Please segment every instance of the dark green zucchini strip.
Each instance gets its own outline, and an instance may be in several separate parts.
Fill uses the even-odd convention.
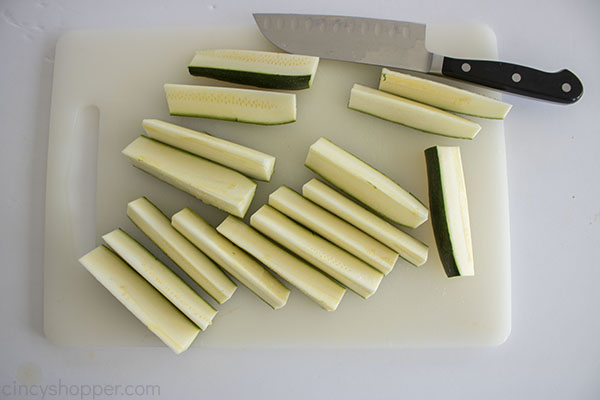
[[[188,68],[190,75],[205,77],[235,83],[265,88],[287,90],[297,90],[309,88],[309,83],[311,79],[311,75],[277,75],[254,72],[197,66],[189,66]]]
[[[447,222],[446,210],[443,193],[443,187],[437,147],[432,147],[425,150],[426,165],[428,181],[429,205],[430,217],[438,250],[439,256],[445,271],[448,277],[461,276],[453,254],[453,249]]]

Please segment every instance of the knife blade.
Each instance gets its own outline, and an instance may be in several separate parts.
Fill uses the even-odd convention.
[[[427,50],[425,41],[427,25],[419,23],[358,17],[300,14],[274,14],[254,13],[254,18],[262,34],[273,44],[283,50],[292,53],[316,56],[323,58],[361,63],[438,74],[476,84],[528,97],[566,104],[573,103],[581,98],[583,91],[583,85],[576,75],[566,69],[555,72],[547,72],[520,65],[498,61],[462,59],[435,54]]]

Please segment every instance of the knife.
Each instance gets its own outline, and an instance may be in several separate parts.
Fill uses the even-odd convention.
[[[323,58],[355,62],[432,73],[520,95],[564,104],[575,103],[583,94],[583,85],[576,75],[566,69],[556,72],[546,72],[520,65],[497,61],[462,59],[435,54],[428,51],[425,44],[426,24],[357,17],[292,14],[271,14],[255,13],[253,15],[260,30],[268,40],[281,49],[291,53],[310,55]]]

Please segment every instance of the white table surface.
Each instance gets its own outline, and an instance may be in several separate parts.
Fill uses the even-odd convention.
[[[599,78],[600,50],[599,1],[462,0],[450,1],[304,1],[294,6],[278,1],[121,1],[5,1],[0,2],[0,164],[1,194],[0,253],[3,257],[0,284],[0,398],[93,398],[93,390],[98,398],[272,398],[333,398],[558,399],[600,399],[600,181],[600,125],[594,120],[600,112]],[[505,100],[515,105],[505,123],[508,162],[512,259],[512,333],[506,343],[496,348],[368,350],[193,350],[176,357],[166,348],[62,348],[48,344],[42,333],[42,274],[45,173],[54,49],[58,36],[67,30],[85,28],[167,27],[225,23],[252,24],[251,12],[296,12],[356,15],[427,22],[483,22],[496,32],[501,59],[550,70],[568,67],[582,79],[586,93],[576,105],[561,106],[506,95]]]

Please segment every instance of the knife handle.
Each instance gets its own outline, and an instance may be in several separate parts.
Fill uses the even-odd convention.
[[[567,104],[577,102],[583,93],[583,86],[580,80],[571,71],[564,69],[560,71],[551,73],[538,70],[528,67],[504,62],[463,59],[457,59],[444,56],[442,64],[442,74],[445,76],[529,97]]]

